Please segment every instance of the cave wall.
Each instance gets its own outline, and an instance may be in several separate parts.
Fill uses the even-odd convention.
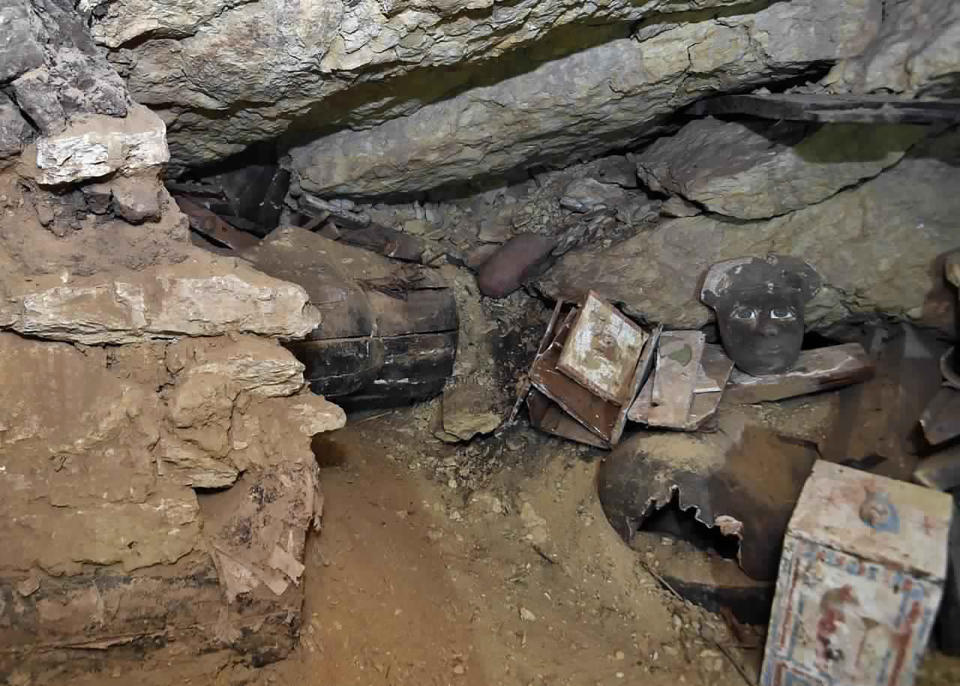
[[[302,603],[301,577],[306,533],[320,522],[321,502],[311,436],[344,425],[343,410],[304,389],[303,366],[278,341],[302,336],[317,326],[320,317],[300,286],[273,279],[232,258],[216,256],[189,243],[188,223],[160,182],[169,157],[163,120],[131,99],[123,81],[90,38],[72,3],[41,0],[0,5],[0,266],[0,523],[0,681],[7,683],[63,683],[75,671],[101,668],[113,648],[162,650],[172,646],[189,655],[231,650],[254,664],[280,659],[295,645]]]

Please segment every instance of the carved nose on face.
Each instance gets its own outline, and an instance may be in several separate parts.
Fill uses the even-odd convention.
[[[763,336],[768,337],[776,336],[779,332],[777,325],[769,318],[764,318],[761,322],[759,329],[759,333]]]

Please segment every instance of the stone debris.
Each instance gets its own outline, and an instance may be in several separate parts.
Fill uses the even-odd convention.
[[[809,134],[804,124],[776,123],[767,125],[705,118],[692,121],[672,137],[660,138],[636,157],[638,173],[645,185],[655,191],[674,195],[714,213],[738,219],[755,220],[782,215],[823,201],[845,188],[877,175],[901,160],[913,144],[924,138],[927,132],[923,126],[828,124]]]
[[[131,106],[129,115],[123,119],[102,115],[87,115],[76,118],[62,132],[37,138],[36,145],[37,182],[46,185],[58,185],[100,178],[119,172],[126,173],[162,166],[169,160],[164,122],[145,106]]]
[[[503,422],[503,417],[496,409],[496,399],[489,398],[484,386],[467,382],[462,382],[446,388],[443,393],[442,408],[442,423],[444,431],[460,440],[467,441],[479,434],[490,434]]]

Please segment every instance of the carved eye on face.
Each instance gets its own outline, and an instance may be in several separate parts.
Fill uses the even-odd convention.
[[[758,314],[755,309],[741,306],[734,309],[731,313],[732,319],[744,322],[756,321]]]
[[[792,308],[774,308],[770,310],[770,318],[773,320],[791,320],[796,319],[796,314]]]

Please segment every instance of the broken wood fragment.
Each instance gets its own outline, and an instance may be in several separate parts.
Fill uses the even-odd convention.
[[[773,120],[804,121],[824,123],[881,123],[904,124],[947,123],[960,121],[960,100],[905,99],[901,97],[870,95],[783,94],[751,94],[725,95],[696,102],[688,111],[695,116],[739,114]]]
[[[240,251],[252,247],[259,242],[257,237],[252,234],[239,230],[221,218],[217,214],[200,204],[182,195],[174,195],[174,199],[180,208],[187,216],[192,230],[216,244],[235,251]]]
[[[540,430],[567,439],[604,449],[610,449],[610,444],[594,434],[568,415],[555,403],[534,387],[526,397],[526,401],[530,418],[531,425]]]
[[[700,363],[705,343],[703,333],[699,331],[669,331],[662,334],[659,342],[656,367],[651,395],[651,405],[647,415],[647,425],[673,428],[686,428],[701,367]]]
[[[950,491],[960,486],[960,446],[954,446],[929,457],[923,459],[914,472],[914,480],[927,487],[942,491]]]
[[[730,382],[725,392],[728,399],[735,403],[746,404],[779,400],[841,387],[860,382],[872,377],[874,373],[874,364],[861,345],[856,342],[804,351],[791,371],[778,374],[752,376],[736,369],[732,371]]]
[[[960,390],[949,387],[942,387],[924,410],[920,418],[920,422],[924,435],[931,445],[937,445],[960,435]]]
[[[342,231],[339,241],[364,248],[388,257],[409,262],[425,262],[426,245],[420,238],[386,227],[372,224],[364,228]]]

